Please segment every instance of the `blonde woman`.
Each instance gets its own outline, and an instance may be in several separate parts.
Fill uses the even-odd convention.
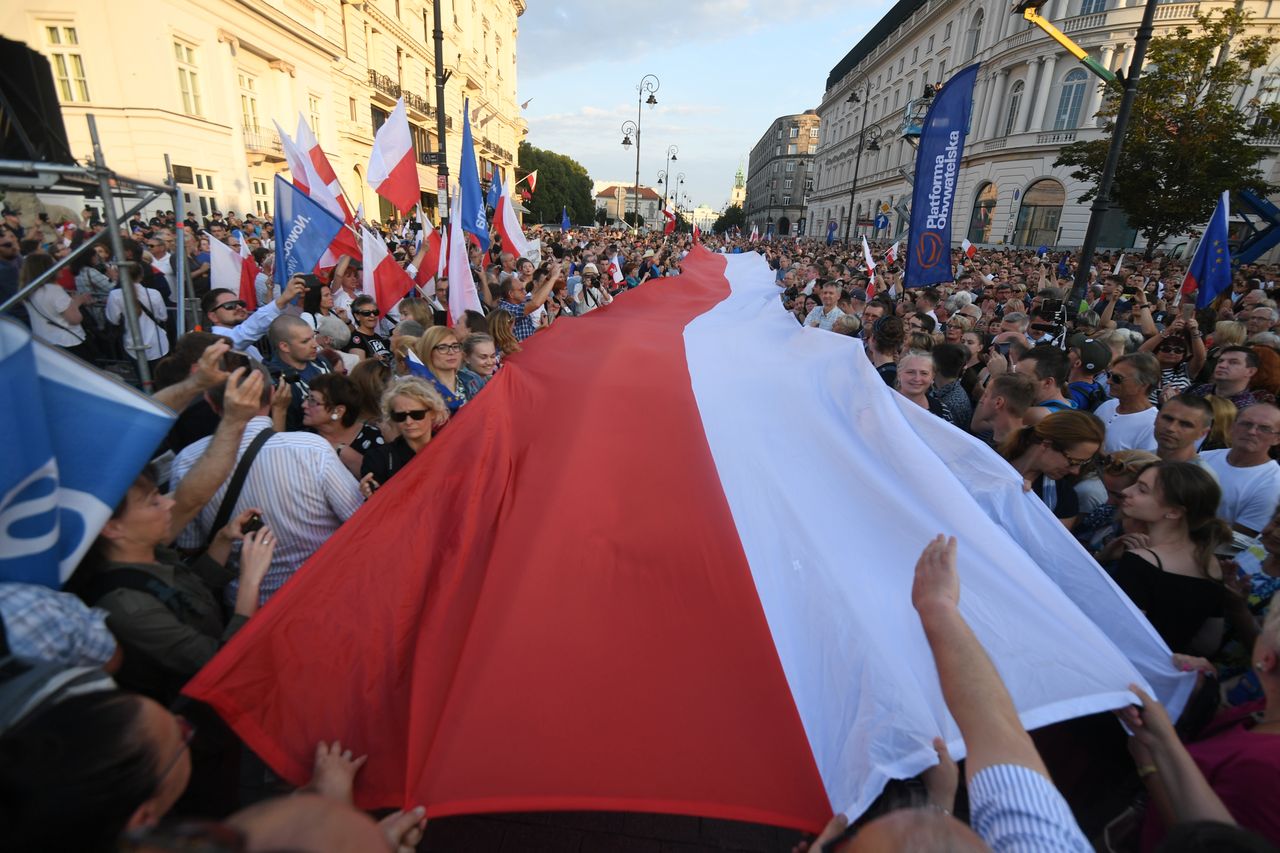
[[[514,353],[519,352],[522,348],[514,333],[514,322],[510,314],[504,311],[494,311],[488,315],[489,333],[493,338],[497,347],[498,361],[498,368],[500,368],[502,359]]]
[[[477,385],[465,382],[461,372],[463,364],[463,346],[452,328],[436,326],[426,330],[412,345],[412,350],[426,370],[422,378],[432,385],[443,400],[450,413],[457,412],[479,389]]]
[[[371,447],[365,452],[361,466],[361,489],[367,498],[392,476],[403,468],[430,442],[435,428],[447,421],[449,412],[442,398],[426,380],[418,377],[400,377],[389,383],[381,399],[382,416],[398,428],[400,436],[388,443]]]

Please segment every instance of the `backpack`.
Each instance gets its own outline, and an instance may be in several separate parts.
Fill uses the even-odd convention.
[[[1099,382],[1089,382],[1077,381],[1069,384],[1068,389],[1070,398],[1076,403],[1079,410],[1092,412],[1110,397],[1107,391]]]

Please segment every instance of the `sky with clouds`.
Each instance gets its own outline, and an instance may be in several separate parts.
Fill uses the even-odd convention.
[[[749,151],[775,118],[817,107],[830,70],[892,6],[891,0],[848,2],[773,0],[650,0],[626,3],[613,0],[532,0],[518,22],[518,101],[532,100],[525,112],[531,144],[573,157],[585,166],[594,180],[634,181],[635,149],[622,148],[622,123],[636,118],[637,85],[645,74],[655,74],[660,80],[656,107],[643,108],[640,183],[654,186],[670,144],[680,149],[671,172],[685,172],[685,190],[694,205],[722,206],[727,200],[739,162],[745,171]]]

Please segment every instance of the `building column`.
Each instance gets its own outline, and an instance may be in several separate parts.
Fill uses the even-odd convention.
[[[1044,59],[1043,57],[1039,59],[1028,61],[1028,71],[1023,96],[1022,116],[1019,124],[1022,132],[1029,132],[1032,126],[1032,119],[1036,106],[1033,100],[1038,86]]]
[[[1009,69],[1004,67],[997,73],[989,99],[989,104],[986,114],[986,122],[983,136],[988,139],[993,138],[996,134],[999,124],[999,118],[1002,111],[1003,100]]]
[[[1057,60],[1057,55],[1051,54],[1043,58],[1038,83],[1035,101],[1034,117],[1029,129],[1034,132],[1042,132],[1048,108],[1048,100]]]
[[[982,131],[985,126],[985,119],[987,104],[987,93],[990,89],[991,77],[984,77],[976,83],[973,99],[974,107],[971,117],[971,141],[976,142],[983,138]]]
[[[1097,127],[1095,116],[1102,104],[1103,96],[1103,85],[1091,76],[1091,82],[1095,83],[1087,99],[1082,117],[1082,127]],[[1115,48],[1109,45],[1102,48],[1099,59],[1100,64],[1105,68],[1110,68]]]

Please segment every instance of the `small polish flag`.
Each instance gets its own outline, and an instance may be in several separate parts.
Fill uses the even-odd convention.
[[[873,297],[876,290],[875,269],[876,265],[865,236],[863,236],[862,241],[864,253],[864,258],[868,273],[869,281],[867,289],[868,300]]]
[[[677,220],[675,214],[668,208],[664,207],[662,213],[666,220],[663,230],[663,235],[668,235],[674,232]]]
[[[414,283],[389,253],[382,236],[362,227],[361,231],[363,250],[362,291],[376,300],[380,319],[414,289]]]
[[[893,244],[886,253],[884,259],[884,264],[891,266],[896,262],[898,249],[899,249],[900,241]]]
[[[256,291],[254,285],[256,267],[251,260],[247,263],[240,253],[227,244],[210,236],[210,284],[213,289],[226,290],[237,294],[237,297],[246,303],[246,309],[252,312],[257,308]]]
[[[699,243],[701,233],[699,228],[696,222],[692,225],[692,238],[694,243]]]
[[[344,221],[350,224],[352,220],[352,215],[337,175],[304,116],[300,112],[297,136],[297,145],[303,155],[307,157],[311,166],[311,173],[318,178],[318,182],[327,188],[329,195],[333,198],[340,210]],[[311,189],[315,189],[317,181],[311,181]]]
[[[494,219],[497,232],[501,236],[504,250],[510,252],[518,258],[523,257],[530,257],[532,253],[530,243],[525,237],[511,201],[510,193],[504,182],[500,182],[500,193]]]
[[[621,268],[621,263],[619,257],[615,254],[610,260],[609,271],[615,284],[621,284],[625,281]]]
[[[247,240],[241,230],[235,229],[232,234],[239,244],[239,253],[241,260],[239,298],[246,302],[246,307],[249,312],[255,311],[258,306],[257,299],[256,279],[260,269],[247,245]]]
[[[414,278],[415,284],[424,285],[441,274],[442,260],[442,236],[440,232],[434,229],[429,219],[425,217],[419,208],[418,219],[422,226],[417,236],[418,243],[415,250],[420,249],[425,241],[427,249],[422,261],[415,273]]]
[[[369,184],[377,193],[385,198],[401,213],[408,212],[420,199],[420,191],[413,145],[403,98],[401,98],[388,118],[376,134],[367,172]]]
[[[964,256],[968,259],[972,259],[976,253],[976,246],[971,243],[967,238],[962,240],[962,251]]]
[[[528,184],[528,190],[531,195],[536,189],[537,170],[532,171],[526,177]]]
[[[1123,252],[1118,259],[1114,267],[1112,275],[1119,275],[1123,266],[1125,255]]]
[[[759,238],[759,233],[758,224],[753,223],[751,231],[749,237],[749,241],[753,243],[758,242]]]

